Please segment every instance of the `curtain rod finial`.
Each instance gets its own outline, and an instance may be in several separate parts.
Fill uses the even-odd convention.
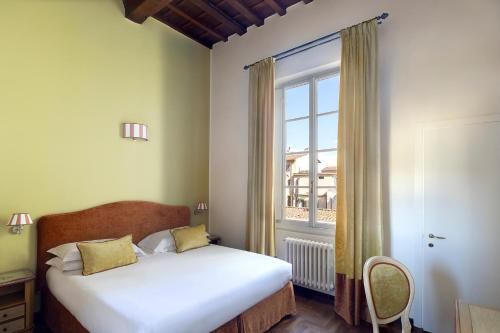
[[[383,19],[382,20],[386,19],[389,15],[387,12],[383,12],[381,16],[379,16],[379,19]]]

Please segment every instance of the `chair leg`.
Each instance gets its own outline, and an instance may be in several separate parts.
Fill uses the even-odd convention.
[[[411,325],[409,318],[409,313],[405,311],[402,316],[401,318],[402,328],[402,333],[411,333],[412,326]]]
[[[379,333],[379,327],[377,323],[372,319],[372,321],[373,333]]]

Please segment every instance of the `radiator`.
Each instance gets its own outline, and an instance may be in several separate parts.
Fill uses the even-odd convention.
[[[333,294],[334,288],[334,265],[333,244],[325,243],[302,239],[288,237],[285,238],[286,250],[286,261],[292,264],[293,280],[294,284],[325,293],[329,294]]]

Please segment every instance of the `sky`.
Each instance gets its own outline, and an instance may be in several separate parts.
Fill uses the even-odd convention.
[[[338,114],[322,115],[322,113],[334,111],[338,111],[339,85],[339,76],[337,75],[332,77],[319,81],[317,86],[318,134],[318,150],[336,148],[337,144],[337,130]],[[309,84],[300,86],[285,90],[285,119],[288,120],[309,115]],[[286,123],[286,147],[291,151],[302,151],[307,150],[309,143],[309,119],[303,119]],[[332,166],[336,165],[336,152],[319,153],[318,158],[322,163],[318,168],[318,171],[327,166]]]

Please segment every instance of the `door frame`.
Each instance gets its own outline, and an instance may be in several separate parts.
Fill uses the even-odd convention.
[[[415,252],[415,282],[416,289],[415,294],[416,298],[417,312],[420,317],[421,327],[425,329],[424,325],[425,321],[424,310],[425,299],[424,294],[425,289],[424,270],[425,261],[424,254],[426,241],[425,234],[424,207],[424,156],[425,150],[424,145],[425,131],[459,126],[464,126],[481,123],[500,122],[500,113],[491,113],[483,115],[464,117],[454,119],[442,120],[427,122],[417,123],[417,127],[415,151],[415,202],[417,237]]]

